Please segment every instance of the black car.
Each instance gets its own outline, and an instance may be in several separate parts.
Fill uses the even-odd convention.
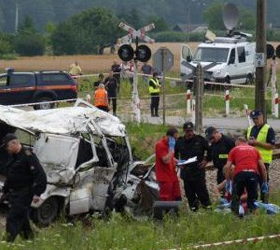
[[[33,105],[34,109],[46,109],[54,107],[55,103],[43,103],[44,102],[59,100],[73,99],[77,98],[77,90],[78,90],[76,81],[67,73],[62,71],[49,71],[27,72],[16,72],[12,70],[8,70],[7,73],[0,74],[0,105],[10,105],[23,104],[43,102],[41,104]]]

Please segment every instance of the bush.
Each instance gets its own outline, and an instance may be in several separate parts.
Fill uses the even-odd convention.
[[[43,55],[45,50],[45,42],[44,38],[40,35],[36,34],[23,34],[15,37],[15,50],[19,55],[24,56],[30,56]]]

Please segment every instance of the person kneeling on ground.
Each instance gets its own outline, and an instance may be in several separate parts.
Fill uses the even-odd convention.
[[[257,199],[258,195],[258,189],[259,177],[261,177],[263,181],[262,188],[262,193],[268,193],[267,174],[265,166],[261,158],[260,154],[258,150],[252,146],[248,145],[246,139],[240,136],[236,141],[236,147],[232,149],[229,153],[228,159],[226,164],[224,167],[225,176],[229,186],[232,165],[234,165],[233,176],[232,200],[231,204],[231,208],[234,213],[239,214],[239,204],[240,198],[243,193],[245,188],[247,192],[247,204],[249,212],[254,212],[256,208],[254,203]]]

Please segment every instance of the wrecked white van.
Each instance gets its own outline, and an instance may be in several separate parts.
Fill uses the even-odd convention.
[[[26,111],[0,105],[0,140],[7,132],[15,132],[24,146],[30,148],[37,156],[47,175],[47,189],[41,196],[40,203],[32,204],[33,210],[32,216],[34,221],[42,225],[47,225],[54,221],[63,210],[69,215],[74,215],[97,211],[103,214],[109,209],[115,209],[119,211],[127,210],[133,213],[146,212],[151,211],[154,200],[157,196],[158,188],[153,170],[153,164],[147,164],[143,162],[134,162],[128,138],[125,127],[118,118],[100,110],[81,100],[77,100],[74,106],[49,110]],[[5,165],[7,158],[5,152],[0,151],[0,173],[5,174]]]

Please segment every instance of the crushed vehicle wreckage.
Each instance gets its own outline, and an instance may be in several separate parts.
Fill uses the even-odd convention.
[[[32,219],[39,224],[47,225],[54,221],[63,210],[69,216],[99,211],[104,217],[112,208],[120,212],[127,211],[133,215],[148,215],[152,213],[153,203],[157,197],[159,188],[155,179],[154,164],[149,164],[145,161],[134,161],[131,148],[125,127],[118,118],[100,110],[79,98],[73,107],[68,107],[46,110],[26,111],[6,106],[0,106],[0,140],[7,133],[12,132],[17,134],[24,147],[30,148],[37,156],[47,175],[48,186],[46,190],[41,196],[40,202],[32,205]],[[8,156],[3,149],[0,149],[0,174],[4,175]],[[0,178],[0,191],[3,183]]]

